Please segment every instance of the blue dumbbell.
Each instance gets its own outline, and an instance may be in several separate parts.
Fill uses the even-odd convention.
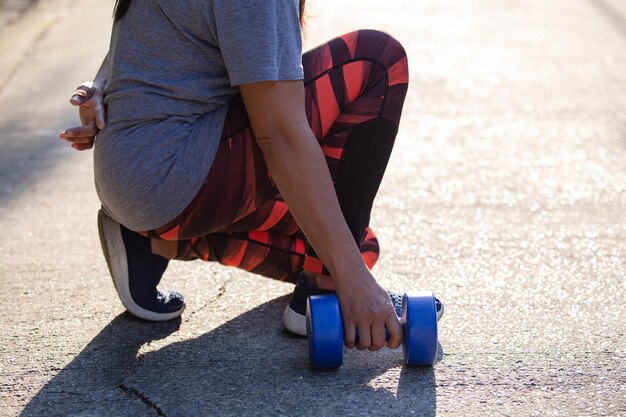
[[[344,342],[343,337],[343,329],[339,301],[335,294],[329,295],[319,295],[308,297],[306,317],[310,361],[313,369],[331,369],[340,367],[343,361]],[[428,291],[404,293],[402,304],[403,341],[404,363],[410,366],[430,366],[436,361],[438,342],[437,316],[434,293]]]

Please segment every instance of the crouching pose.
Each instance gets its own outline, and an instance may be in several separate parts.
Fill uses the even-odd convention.
[[[408,83],[407,57],[402,46],[386,33],[364,30],[343,35],[302,55],[301,28],[304,1],[290,0],[245,1],[241,0],[117,0],[110,49],[93,83],[81,84],[70,100],[80,108],[82,126],[66,129],[60,136],[78,150],[94,148],[95,183],[103,206],[97,218],[103,251],[121,301],[133,316],[156,321],[177,318],[186,307],[181,293],[156,289],[170,259],[214,261],[265,276],[297,283],[283,317],[285,329],[304,336],[306,299],[313,294],[336,292],[340,301],[347,346],[373,350],[401,345],[402,329],[397,313],[401,299],[380,287],[370,272],[380,252],[375,234],[369,227],[370,211],[394,144]],[[385,342],[385,327],[391,336]],[[438,315],[444,311],[438,302]]]

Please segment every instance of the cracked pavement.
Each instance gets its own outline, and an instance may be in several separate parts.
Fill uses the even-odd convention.
[[[171,263],[161,286],[184,292],[189,306],[181,320],[159,324],[140,322],[123,313],[101,255],[96,227],[97,198],[93,186],[91,153],[76,153],[55,137],[60,130],[76,122],[77,116],[66,100],[79,82],[91,78],[107,48],[112,0],[48,0],[25,13],[0,33],[0,287],[3,295],[0,313],[0,415],[12,416],[399,415],[626,415],[626,292],[626,5],[618,0],[507,0],[431,1],[311,0],[306,42],[309,47],[357,27],[382,28],[396,36],[407,48],[411,73],[410,89],[394,154],[374,208],[372,223],[381,241],[381,259],[374,271],[383,285],[394,290],[433,289],[447,306],[439,331],[443,357],[432,369],[403,369],[400,351],[348,352],[343,368],[335,372],[310,372],[305,341],[283,333],[280,318],[292,286],[203,262]]]

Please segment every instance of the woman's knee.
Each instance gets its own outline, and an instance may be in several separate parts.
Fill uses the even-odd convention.
[[[341,37],[352,51],[352,54],[355,59],[369,59],[377,61],[381,63],[388,69],[393,65],[403,60],[402,64],[406,65],[407,59],[406,51],[401,43],[391,35],[385,32],[379,30],[365,29],[361,29],[342,36]]]

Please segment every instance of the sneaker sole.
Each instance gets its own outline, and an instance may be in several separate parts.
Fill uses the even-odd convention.
[[[119,224],[113,221],[101,211],[98,212],[98,227],[101,245],[114,286],[123,305],[131,314],[139,318],[150,321],[164,321],[171,320],[180,316],[186,308],[185,303],[180,310],[170,313],[157,313],[143,308],[134,302],[129,289],[128,280],[128,267],[126,253]],[[111,262],[112,258],[115,262]]]
[[[295,312],[288,304],[284,311],[283,318],[283,325],[285,329],[294,334],[300,336],[307,336],[306,323],[306,316]]]

